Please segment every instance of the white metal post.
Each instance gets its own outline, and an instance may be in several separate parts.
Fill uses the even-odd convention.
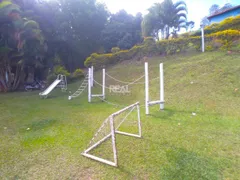
[[[102,87],[102,91],[103,99],[105,99],[105,78],[106,80],[105,76],[106,78],[105,73],[105,69],[103,69],[103,80],[102,84],[103,82]]]
[[[148,69],[148,62],[145,62],[145,109],[147,116],[149,113],[149,106],[148,101],[149,103],[149,84]]]
[[[114,118],[111,114],[110,119],[110,125],[112,137],[112,144],[114,159],[114,161],[116,168],[118,163],[117,154],[116,144],[115,129],[114,124],[113,120],[114,122]]]
[[[205,52],[205,45],[204,42],[205,44],[204,35],[204,26],[203,24],[201,28],[202,34],[202,52]]]
[[[91,66],[91,87],[93,87],[94,83],[94,68],[95,67]]]
[[[138,103],[137,107],[138,121],[139,137],[140,136],[141,138],[142,134],[141,125],[140,112],[140,108]]]
[[[160,110],[164,110],[164,76],[163,67],[163,63],[161,63],[160,66],[160,102],[161,100],[160,106]]]
[[[90,104],[91,100],[91,68],[89,68],[88,71],[88,101]]]

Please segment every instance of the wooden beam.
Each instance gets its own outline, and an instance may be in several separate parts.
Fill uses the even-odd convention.
[[[148,102],[149,106],[155,105],[158,104],[163,104],[164,102],[165,101],[157,100],[159,101],[154,101]]]
[[[93,155],[85,153],[82,153],[82,155],[91,159],[104,163],[111,166],[117,167],[117,164],[113,162],[106,160],[102,158],[97,157]]]
[[[96,147],[100,144],[107,140],[108,138],[112,136],[111,132],[110,134],[109,134],[102,139],[100,140],[96,143],[90,147],[86,150],[83,152],[86,153],[90,151]]]
[[[120,131],[114,131],[118,134],[123,134],[121,135],[131,136],[139,138],[141,138],[141,136],[139,135],[134,134],[130,133],[128,133]]]
[[[125,109],[119,110],[119,111],[112,114],[112,116],[116,116],[129,109],[139,104],[139,102],[136,103],[124,108]]]

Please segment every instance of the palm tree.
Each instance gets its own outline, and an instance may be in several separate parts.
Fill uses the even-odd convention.
[[[157,39],[159,39],[159,33],[163,31],[164,30],[164,26],[163,21],[161,17],[163,16],[162,8],[162,4],[158,3],[155,3],[152,7],[148,9],[149,13],[145,16],[142,22],[142,28],[143,36],[152,36],[156,38]]]
[[[167,40],[169,37],[171,32],[178,31],[183,27],[186,28],[187,16],[187,6],[185,2],[183,1],[179,1],[175,3],[172,2],[172,0],[165,0],[161,3],[156,3],[148,10],[149,12],[144,18],[142,26],[143,28],[143,32],[145,32],[146,33],[142,35],[151,35],[151,33],[159,34],[161,31],[162,37],[166,38]]]

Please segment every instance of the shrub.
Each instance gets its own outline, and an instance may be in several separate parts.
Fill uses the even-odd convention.
[[[49,84],[53,82],[57,77],[58,74],[60,74],[64,75],[68,78],[70,78],[70,74],[65,68],[65,67],[58,65],[56,66],[54,66],[53,71],[49,73],[49,75],[47,77],[47,83]]]
[[[126,60],[133,58],[132,57],[129,52],[128,50],[123,50],[118,52],[116,52],[113,56],[115,57],[113,58],[115,61]]]
[[[73,81],[78,80],[84,77],[84,71],[81,69],[76,69],[74,72],[74,74],[73,72],[70,78],[70,81]]]
[[[143,44],[147,46],[154,45],[156,41],[155,41],[153,37],[145,37],[143,43]]]
[[[54,74],[52,73],[48,75],[47,78],[47,84],[50,84],[58,77]]]
[[[212,44],[213,49],[220,49],[223,45],[223,41],[218,39],[213,39]]]
[[[120,48],[118,47],[113,47],[111,50],[112,53],[116,53],[120,51]]]
[[[187,38],[181,38],[169,40],[162,40],[157,42],[151,37],[145,38],[143,44],[133,47],[129,50],[122,50],[114,53],[106,54],[100,54],[92,53],[86,60],[84,65],[88,67],[92,65],[97,69],[107,65],[110,65],[120,61],[134,59],[140,59],[146,56],[149,56],[163,54],[173,54],[185,51],[190,47],[194,47],[197,51],[201,51],[201,36],[190,36]],[[240,30],[226,30],[206,35],[205,38],[205,43],[206,51],[211,51],[215,49],[229,50],[233,47],[233,42],[237,42],[240,38]]]
[[[58,65],[53,68],[53,73],[56,75],[61,74],[66,76],[67,77],[71,76],[70,75],[70,74],[65,68],[65,67]]]
[[[205,34],[210,34],[215,33],[217,32],[231,29],[232,30],[239,30],[240,28],[240,15],[238,15],[238,16],[226,18],[226,19],[219,23],[214,23],[210,25],[205,27],[204,30]],[[200,30],[193,32],[193,36],[199,36],[201,35],[201,31]]]
[[[222,47],[221,45],[221,49],[224,50],[230,50],[233,44],[233,42],[239,39],[240,39],[240,31],[238,30],[224,30],[226,31],[222,31],[208,35],[208,37],[213,38],[214,38],[221,41],[223,45]]]
[[[98,68],[102,68],[106,65],[109,64],[113,64],[116,60],[116,58],[114,62],[113,54],[109,53],[110,54],[98,54],[94,53],[89,56],[91,57],[88,57],[84,63],[85,66],[88,67],[93,66],[98,69]]]

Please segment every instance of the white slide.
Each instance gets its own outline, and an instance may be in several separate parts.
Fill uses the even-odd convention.
[[[47,96],[59,83],[63,80],[59,79],[56,79],[47,89],[40,93],[38,94],[41,96]]]

